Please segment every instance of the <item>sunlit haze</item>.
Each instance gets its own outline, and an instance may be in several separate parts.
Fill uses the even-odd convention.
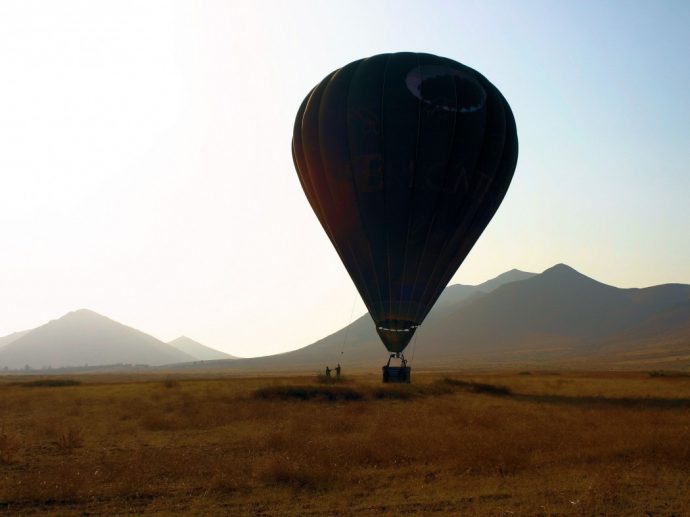
[[[295,112],[307,92],[331,70],[368,55],[406,50],[444,55],[477,69],[500,89],[515,112],[521,151],[513,182],[501,208],[451,283],[477,284],[512,268],[539,272],[561,261],[601,281],[624,288],[672,282],[690,283],[690,2],[423,2],[381,1],[315,2],[199,1],[37,2],[22,0],[0,3],[0,336],[40,325],[75,309],[88,308],[167,341],[182,335],[238,356],[256,356],[296,349],[335,331],[365,311],[351,281],[306,200],[293,167],[290,146]]]

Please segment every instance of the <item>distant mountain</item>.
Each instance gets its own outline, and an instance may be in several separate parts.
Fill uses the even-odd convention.
[[[670,284],[640,289],[621,289],[598,282],[563,264],[559,264],[530,279],[501,286],[488,295],[469,304],[443,320],[429,326],[420,337],[426,345],[417,352],[421,359],[438,360],[478,358],[495,362],[561,360],[598,354],[604,342],[632,329],[649,318],[657,318],[666,311],[673,310],[690,300],[690,285]],[[663,325],[654,330],[654,336],[663,333],[667,327]]]
[[[169,345],[186,354],[193,357],[197,360],[203,361],[207,360],[226,359],[236,359],[236,357],[204,345],[193,340],[185,336],[181,336],[172,341],[168,342]]]
[[[449,286],[405,352],[416,366],[568,365],[586,368],[596,367],[633,368],[666,367],[690,369],[690,285],[668,284],[640,289],[621,289],[598,282],[563,264],[559,264],[537,275],[512,270],[479,286]],[[217,366],[243,370],[317,368],[340,361],[351,367],[376,365],[386,360],[386,352],[376,334],[370,316],[364,315],[349,326],[311,345],[292,352],[269,357],[239,360],[229,364],[221,360]]]
[[[19,331],[3,337],[0,337],[0,348],[21,337],[29,332],[30,332],[30,330],[26,330],[24,331]]]
[[[537,275],[536,273],[526,272],[517,269],[513,269],[499,275],[496,277],[476,286],[478,290],[488,293],[493,291],[499,287],[511,283],[529,279]]]
[[[119,364],[137,364],[160,365],[172,363],[195,361],[195,358],[149,335],[88,310],[82,309],[66,315],[25,333],[18,338],[12,340],[0,349],[0,368],[7,366],[11,369],[23,368],[26,364],[32,368]]]
[[[621,289],[598,282],[562,263],[538,274],[512,270],[477,286],[454,285],[447,288],[405,352],[415,367],[443,367],[516,365],[534,367],[566,365],[578,368],[659,368],[690,369],[690,285],[667,284],[639,289]],[[367,313],[346,327],[304,348],[283,354],[250,359],[232,358],[182,336],[168,345],[148,335],[87,310],[80,310],[31,331],[20,332],[0,338],[0,367],[21,368],[28,363],[32,368],[112,364],[175,365],[180,368],[213,367],[237,371],[297,370],[317,369],[340,362],[347,368],[361,367],[372,368],[385,362],[387,354]]]
[[[317,365],[335,363],[341,360],[349,364],[368,365],[376,364],[387,356],[368,313],[357,319],[350,325],[308,346],[291,352],[258,358],[239,359],[232,363],[218,362],[216,366],[250,370],[290,368],[309,368]],[[450,315],[464,305],[481,298],[501,286],[531,278],[537,274],[513,269],[476,286],[456,284],[446,288],[425,321],[425,327]]]
[[[462,304],[464,304],[475,301],[499,287],[506,284],[521,281],[536,276],[535,273],[521,271],[516,269],[513,269],[476,286],[472,286],[460,284],[456,284],[449,286],[445,289],[426,320],[425,325],[436,319],[444,317],[458,310]]]
[[[466,301],[481,294],[489,293],[504,284],[527,279],[536,275],[535,273],[525,272],[515,269],[513,269],[483,283],[475,286],[460,284],[456,284],[446,287],[433,308],[435,312],[439,307],[447,306]]]

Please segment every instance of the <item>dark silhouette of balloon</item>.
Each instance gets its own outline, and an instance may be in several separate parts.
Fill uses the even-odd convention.
[[[495,213],[510,184],[517,161],[518,145],[515,123],[510,107],[497,88],[475,70],[449,59],[422,53],[393,53],[358,60],[328,75],[306,96],[296,116],[292,143],[293,158],[303,190],[356,286],[377,327],[378,334],[389,351],[401,353]]]

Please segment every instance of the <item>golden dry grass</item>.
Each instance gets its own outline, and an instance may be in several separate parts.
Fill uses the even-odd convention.
[[[197,379],[166,376],[155,380],[84,377],[75,385],[0,381],[0,514],[133,514],[348,515],[353,514],[560,515],[690,515],[690,377],[652,376],[641,373],[470,373],[446,372],[416,375],[412,386],[382,387],[375,376],[362,375],[331,386],[310,377]]]

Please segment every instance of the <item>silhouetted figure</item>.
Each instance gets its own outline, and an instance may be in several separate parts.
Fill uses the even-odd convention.
[[[331,377],[331,370],[327,365],[326,370],[326,377],[329,378]]]
[[[340,378],[341,374],[341,367],[339,363],[338,363],[335,369],[337,379],[338,378]]]

